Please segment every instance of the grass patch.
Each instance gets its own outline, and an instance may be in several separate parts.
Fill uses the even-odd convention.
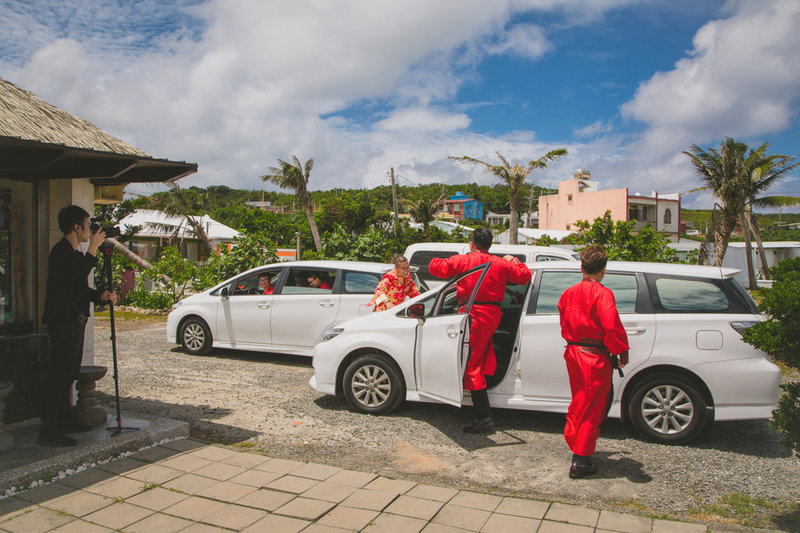
[[[142,487],[143,491],[147,491],[151,490],[155,488],[158,488],[162,486],[160,483],[158,483],[152,482],[154,483],[149,483],[145,485]]]
[[[256,448],[257,444],[251,442],[245,441],[241,442],[237,442],[230,444],[231,447],[238,448],[246,450],[252,450]]]
[[[800,377],[800,370],[789,365],[781,361],[777,360],[773,360],[773,363],[778,366],[781,372],[781,375],[785,377],[796,378]]]
[[[739,492],[732,492],[720,496],[716,503],[693,507],[688,510],[689,515],[693,518],[706,521],[720,522],[733,525],[762,528],[772,528],[779,527],[784,530],[793,531],[800,531],[800,503],[778,502],[759,497],[755,497]]]

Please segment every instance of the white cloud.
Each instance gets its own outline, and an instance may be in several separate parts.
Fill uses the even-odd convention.
[[[573,131],[574,135],[578,137],[592,137],[598,134],[611,132],[613,129],[613,124],[609,121],[604,122],[602,121],[597,121],[581,128],[575,128]]]
[[[401,130],[409,134],[432,131],[445,132],[455,131],[467,128],[470,122],[469,117],[464,113],[453,114],[427,107],[397,109],[392,112],[389,117],[378,122],[373,126],[377,130]]]
[[[529,24],[519,24],[503,32],[497,42],[487,45],[487,51],[493,54],[510,53],[531,59],[538,59],[553,48],[541,27]]]

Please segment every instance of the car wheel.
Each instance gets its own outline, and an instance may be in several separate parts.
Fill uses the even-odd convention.
[[[182,347],[188,353],[192,355],[205,355],[212,349],[212,336],[209,328],[205,322],[199,318],[191,318],[184,321],[180,328],[179,336]]]
[[[697,437],[707,422],[706,403],[703,396],[689,380],[677,374],[666,374],[646,379],[636,387],[629,402],[628,411],[632,424],[639,433],[649,440],[666,444],[686,443]]]
[[[383,414],[391,412],[401,403],[405,396],[405,387],[399,371],[394,364],[385,356],[375,354],[358,357],[346,369],[343,380],[343,389],[348,403],[357,411],[374,414]]]

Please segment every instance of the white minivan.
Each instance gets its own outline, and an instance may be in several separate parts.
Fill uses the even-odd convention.
[[[444,281],[429,274],[428,265],[433,258],[446,258],[454,255],[468,253],[470,249],[469,243],[422,242],[410,245],[406,248],[404,256],[409,260],[410,266],[418,268],[417,274],[430,288],[434,288],[444,283]],[[547,261],[579,261],[580,257],[578,253],[568,248],[543,246],[519,245],[501,245],[497,244],[490,247],[489,253],[499,256],[510,255],[525,263],[533,263]]]
[[[642,262],[609,262],[603,284],[613,291],[630,346],[630,359],[622,377],[614,373],[610,417],[627,419],[645,438],[664,443],[690,442],[710,421],[770,418],[779,398],[780,371],[766,355],[743,341],[741,331],[763,318],[751,297],[734,280],[737,269]],[[457,404],[471,401],[462,391],[462,378],[468,355],[467,314],[461,313],[456,298],[456,283],[464,274],[393,309],[349,320],[329,329],[314,350],[312,387],[321,393],[344,396],[355,410],[376,414],[389,412],[405,400]],[[529,285],[509,285],[502,306],[503,316],[493,340],[497,359],[496,374],[487,379],[492,407],[565,413],[571,400],[569,380],[563,356],[565,343],[561,336],[557,303],[564,290],[581,280],[580,261],[548,261],[528,264],[534,277]]]

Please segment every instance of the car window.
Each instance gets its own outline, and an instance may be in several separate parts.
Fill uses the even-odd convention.
[[[538,315],[553,314],[558,314],[558,301],[565,290],[571,286],[581,281],[582,273],[575,271],[543,271],[537,297],[530,302],[528,312],[530,314],[534,313]],[[636,305],[638,289],[638,283],[634,273],[607,273],[603,279],[601,284],[613,291],[617,308],[619,313],[635,313]]]
[[[448,258],[459,253],[456,251],[415,251],[409,259],[410,266],[419,268],[418,273],[419,277],[423,280],[426,281],[438,279],[430,274],[428,268],[431,260],[435,258]]]
[[[317,269],[291,269],[282,289],[281,294],[328,294],[332,293],[336,275],[336,271]]]
[[[567,258],[559,256],[544,254],[540,254],[536,256],[535,261],[539,262],[540,261],[564,261],[568,260]]]
[[[523,263],[527,262],[527,257],[523,254],[513,254],[495,253],[491,253],[491,255],[502,258],[506,256],[506,255],[510,255],[518,260]]]
[[[356,272],[344,272],[344,292],[356,294],[373,294],[381,278],[379,274]]]
[[[660,303],[665,310],[675,312],[703,312],[724,311],[728,309],[730,302],[724,291],[709,280],[676,279],[668,278],[661,278],[656,280],[655,285]]]
[[[270,280],[270,285],[274,286],[276,284],[280,271],[281,270],[275,270],[271,271],[264,271],[247,276],[236,280],[229,291],[229,296],[254,295],[261,295],[265,293],[259,282],[260,276],[267,276]]]

